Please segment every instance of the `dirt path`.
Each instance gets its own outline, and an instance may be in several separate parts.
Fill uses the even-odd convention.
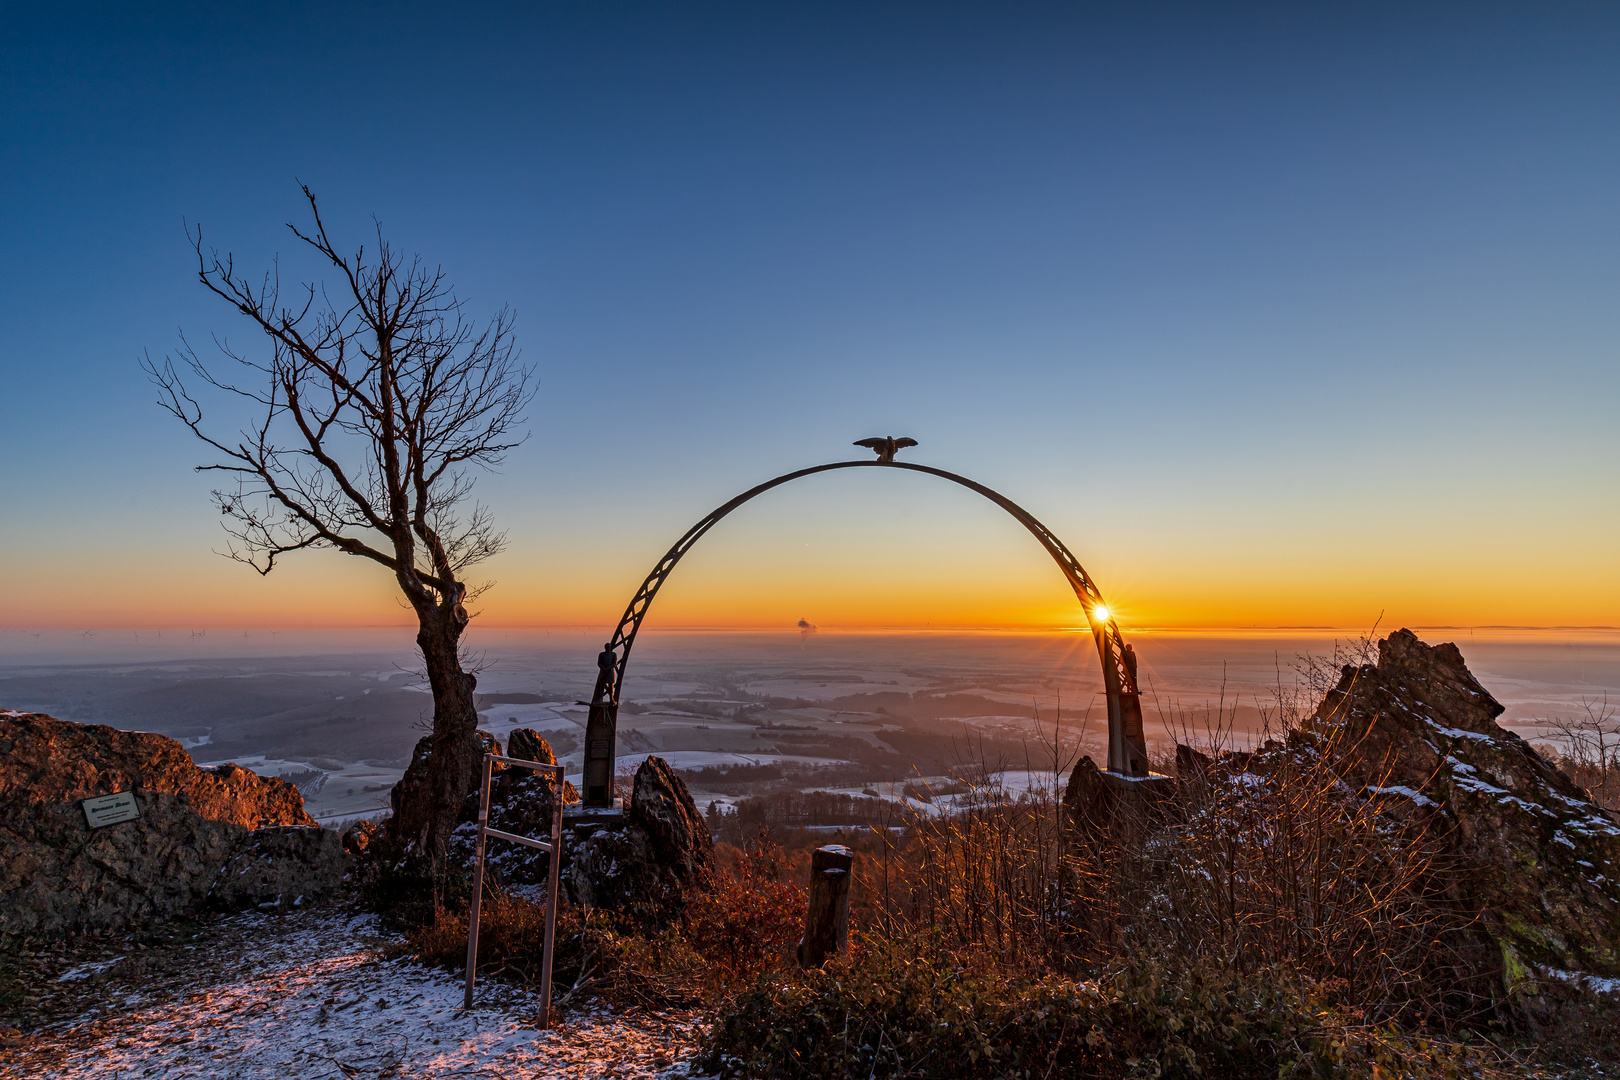
[[[58,999],[83,982],[82,1012],[0,1049],[0,1077],[117,1080],[133,1077],[334,1080],[362,1077],[474,1077],[507,1078],[686,1077],[700,1027],[697,1015],[574,1009],[556,1031],[537,1030],[538,995],[490,982],[480,986],[474,1010],[462,1011],[463,990],[455,975],[404,959],[384,960],[372,918],[328,911],[279,916],[247,915],[217,921],[165,964],[141,963],[131,978],[115,974],[124,961],[80,963],[55,977]]]

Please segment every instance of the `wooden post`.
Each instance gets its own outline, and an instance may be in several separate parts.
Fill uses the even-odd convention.
[[[847,947],[849,910],[853,855],[849,848],[841,845],[826,845],[815,850],[812,856],[811,877],[804,935],[798,947],[798,961],[803,968],[818,967],[830,956],[844,952]]]

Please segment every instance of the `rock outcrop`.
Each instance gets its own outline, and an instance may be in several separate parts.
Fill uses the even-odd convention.
[[[684,782],[662,758],[649,756],[638,769],[634,780],[629,818],[631,824],[647,833],[650,847],[661,865],[682,882],[690,881],[709,867],[713,846],[707,826]]]
[[[1504,709],[1469,671],[1455,644],[1428,646],[1404,628],[1380,643],[1378,663],[1344,667],[1340,681],[1317,709],[1310,726],[1338,733],[1336,770],[1352,787],[1386,798],[1443,843],[1457,869],[1454,886],[1499,950],[1508,990],[1539,974],[1578,972],[1601,977],[1620,977],[1620,823],[1520,737],[1495,722]]]
[[[1165,824],[1174,814],[1173,802],[1177,789],[1175,782],[1159,774],[1130,778],[1104,773],[1089,756],[1082,756],[1071,773],[1062,800],[1071,841],[1084,845],[1110,837],[1116,840],[1139,839]]]
[[[0,714],[0,933],[70,932],[120,927],[173,916],[211,904],[233,906],[319,900],[337,889],[342,868],[331,856],[342,847],[307,814],[295,785],[230,765],[211,770],[198,768],[177,741],[162,736],[58,720],[44,714]],[[124,791],[135,793],[138,819],[90,829],[79,800]],[[222,886],[221,872],[230,863],[241,886]]]
[[[220,868],[206,898],[211,907],[232,910],[296,907],[330,898],[341,886],[346,868],[346,851],[340,835],[332,830],[294,826],[270,826],[250,832]]]
[[[390,791],[391,816],[385,826],[395,842],[415,857],[423,857],[426,851],[420,847],[426,836],[427,822],[422,822],[421,833],[401,833],[402,822],[421,819],[421,809],[404,812],[409,808],[426,806],[432,802],[430,763],[435,750],[432,736],[423,736],[414,746],[412,758],[403,776]],[[477,766],[466,778],[473,803],[470,819],[463,810],[462,820],[476,820],[478,788],[482,775],[482,753],[501,754],[500,745],[493,735],[480,729],[473,734],[478,749]],[[422,866],[429,865],[424,857]]]
[[[636,772],[628,812],[618,822],[581,826],[570,846],[563,873],[572,900],[582,905],[620,911],[648,925],[662,925],[681,914],[688,891],[703,886],[703,879],[712,862],[713,841],[683,780],[659,757],[648,757]]]
[[[648,926],[665,925],[683,910],[687,891],[701,886],[712,860],[713,840],[684,782],[664,760],[649,756],[637,770],[627,808],[565,815],[562,837],[561,883],[571,903],[621,912]],[[553,800],[550,778],[518,766],[503,766],[493,774],[488,825],[514,834],[546,839],[551,832]],[[528,892],[546,883],[549,872],[549,854],[496,838],[486,845],[486,870],[501,887]],[[470,868],[475,854],[479,792],[468,793],[461,819],[446,848],[450,865]],[[509,736],[507,756],[553,764],[557,760],[548,742],[536,732],[522,728]],[[572,784],[565,781],[564,802],[575,805],[580,799]],[[500,751],[493,737],[482,734],[493,753]]]
[[[1569,984],[1620,977],[1620,823],[1522,738],[1496,723],[1504,709],[1471,674],[1455,644],[1427,645],[1403,628],[1379,643],[1377,662],[1344,667],[1337,683],[1299,726],[1249,752],[1206,753],[1178,745],[1173,799],[1133,798],[1128,784],[1083,759],[1072,772],[1065,798],[1070,842],[1079,845],[1134,844],[1171,852],[1189,830],[1218,833],[1233,822],[1284,821],[1291,805],[1315,805],[1346,820],[1370,807],[1378,837],[1411,839],[1427,864],[1422,887],[1448,910],[1447,924],[1457,927],[1447,946],[1453,961],[1483,993],[1535,994],[1551,980]],[[1229,837],[1234,844],[1267,843],[1240,830]]]
[[[540,839],[550,838],[554,798],[551,777],[519,766],[499,766],[499,770],[493,774],[488,825],[499,830]],[[502,886],[536,886],[545,882],[549,873],[549,855],[533,848],[495,839],[486,847],[486,867]],[[479,793],[471,792],[461,820],[448,845],[448,856],[454,864],[470,865],[475,849]],[[507,756],[554,766],[558,759],[545,737],[529,729],[517,729],[508,738]],[[563,802],[574,803],[581,801],[573,785],[564,780]]]

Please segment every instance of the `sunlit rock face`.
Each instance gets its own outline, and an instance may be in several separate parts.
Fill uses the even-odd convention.
[[[1399,796],[1390,802],[1424,823],[1452,858],[1451,889],[1480,915],[1480,925],[1500,949],[1504,979],[1510,990],[1530,975],[1575,971],[1609,978],[1620,974],[1620,824],[1519,736],[1496,723],[1504,708],[1473,678],[1455,644],[1428,646],[1404,628],[1380,643],[1378,664],[1344,668],[1339,682],[1318,707],[1312,726],[1342,728],[1336,770],[1353,786]]]
[[[206,906],[290,905],[321,900],[341,886],[343,852],[337,835],[321,829],[305,811],[302,798],[294,784],[229,765],[210,770],[198,768],[178,742],[163,736],[63,721],[41,714],[11,714],[0,717],[0,933],[72,932],[115,928],[169,917]],[[134,792],[141,812],[137,820],[90,829],[80,803],[84,798],[124,791]]]

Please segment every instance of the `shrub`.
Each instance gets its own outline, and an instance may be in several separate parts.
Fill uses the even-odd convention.
[[[731,865],[717,869],[690,896],[681,922],[652,935],[631,921],[607,911],[587,911],[565,905],[559,909],[553,972],[555,1000],[562,1005],[575,993],[586,991],[610,1000],[647,1006],[686,1005],[715,1000],[788,963],[800,934],[805,901],[803,891],[785,879],[782,851],[765,836],[743,848]],[[532,985],[539,979],[543,957],[545,907],[488,883],[481,906],[478,963],[481,977],[507,977]],[[464,970],[469,919],[464,904],[460,911],[440,907],[430,920],[409,933],[401,952],[458,972]]]
[[[763,979],[724,1009],[710,1033],[700,1066],[727,1077],[912,1078],[1011,1077],[1074,1078],[1320,1076],[1490,1076],[1481,1057],[1454,1043],[1398,1038],[1320,1002],[1311,986],[1283,969],[1243,976],[1209,963],[1175,973],[1153,958],[1139,957],[1096,980],[1009,974],[985,956],[958,963],[887,946],[821,970],[776,980]]]
[[[681,930],[693,950],[707,963],[705,980],[712,994],[724,994],[727,988],[752,981],[758,975],[790,961],[803,929],[805,891],[786,880],[781,849],[763,832],[759,839],[745,845],[732,865],[713,872],[707,889],[689,898]]]

